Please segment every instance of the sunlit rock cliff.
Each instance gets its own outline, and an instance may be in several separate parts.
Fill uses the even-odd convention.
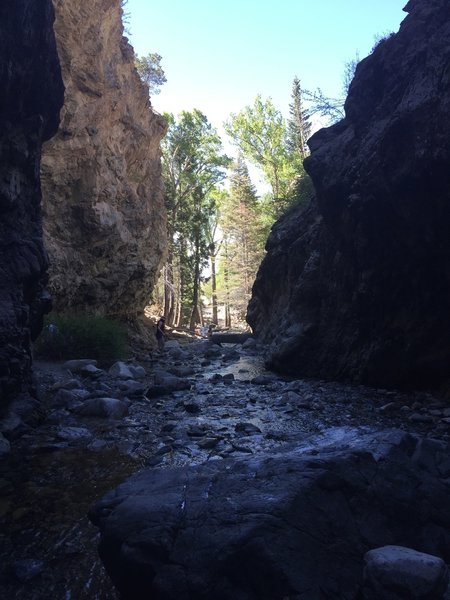
[[[45,292],[47,261],[43,246],[40,207],[41,196],[39,178],[39,167],[42,141],[56,132],[59,112],[63,98],[63,88],[53,32],[53,8],[50,0],[3,0],[0,4],[0,263],[0,401],[5,401],[30,387],[31,359],[30,342],[41,330],[43,313],[49,309],[49,299]]]
[[[59,311],[88,311],[98,314],[132,314],[143,309],[151,293],[166,246],[165,227],[166,221],[160,172],[160,141],[166,126],[164,119],[152,111],[146,87],[142,84],[134,68],[133,50],[123,35],[120,0],[92,0],[86,3],[75,0],[54,0],[56,14],[55,29],[66,93],[59,132],[44,148],[42,165],[43,213],[45,241],[50,260],[50,285],[55,309]]]
[[[270,364],[281,371],[321,378],[342,379],[382,386],[436,386],[450,380],[450,15],[448,0],[410,0],[404,9],[408,13],[398,33],[380,42],[372,54],[359,64],[345,105],[346,119],[317,133],[310,140],[311,155],[304,164],[316,188],[316,198],[306,210],[294,209],[274,226],[267,245],[268,253],[260,269],[248,312],[248,320],[258,336],[270,344]]]

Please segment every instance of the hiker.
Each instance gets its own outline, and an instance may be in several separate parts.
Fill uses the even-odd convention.
[[[164,352],[165,338],[167,338],[167,334],[165,332],[165,318],[163,315],[158,321],[156,327],[156,333],[155,333],[158,344],[158,348],[160,352]]]

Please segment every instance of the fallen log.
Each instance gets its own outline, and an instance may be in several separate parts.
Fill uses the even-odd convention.
[[[209,339],[214,343],[219,344],[227,343],[234,344],[240,344],[244,343],[248,339],[253,338],[253,334],[249,333],[213,333]]]

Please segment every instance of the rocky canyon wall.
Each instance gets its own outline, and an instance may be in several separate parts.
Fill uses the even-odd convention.
[[[44,146],[42,163],[43,215],[45,242],[50,258],[50,289],[56,311],[87,311],[94,314],[125,315],[141,311],[147,302],[157,276],[159,265],[166,248],[166,221],[160,172],[160,139],[164,135],[166,126],[164,119],[152,111],[147,89],[141,82],[135,70],[133,50],[123,35],[120,0],[92,0],[86,3],[75,0],[54,0],[56,16],[55,31],[63,78],[66,90],[58,134]]]
[[[50,0],[2,0],[0,7],[0,259],[0,400],[4,401],[29,388],[31,361],[30,341],[40,331],[43,313],[49,308],[49,299],[45,292],[47,260],[43,245],[40,206],[41,195],[39,179],[39,168],[42,142],[56,132],[59,112],[63,98],[63,88],[53,32],[53,8]]]
[[[450,380],[450,12],[447,0],[410,0],[404,9],[408,13],[398,33],[380,42],[372,54],[358,65],[345,106],[346,118],[332,127],[320,130],[310,140],[311,156],[304,162],[316,188],[316,197],[307,209],[295,208],[275,225],[267,245],[268,252],[257,277],[248,311],[248,321],[260,338],[271,344],[269,363],[281,371],[315,377],[345,380],[392,387],[439,386]]]

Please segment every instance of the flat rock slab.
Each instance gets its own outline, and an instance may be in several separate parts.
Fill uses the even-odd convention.
[[[450,506],[448,502],[450,466],[448,446],[441,442],[418,438],[396,430],[377,432],[360,429],[343,428],[309,438],[301,445],[270,457],[215,461],[194,467],[144,470],[121,485],[93,507],[89,516],[101,531],[100,555],[117,588],[125,599],[182,600],[319,600],[329,598],[361,599],[365,553],[374,548],[401,541],[403,545],[434,555],[450,557]]]

